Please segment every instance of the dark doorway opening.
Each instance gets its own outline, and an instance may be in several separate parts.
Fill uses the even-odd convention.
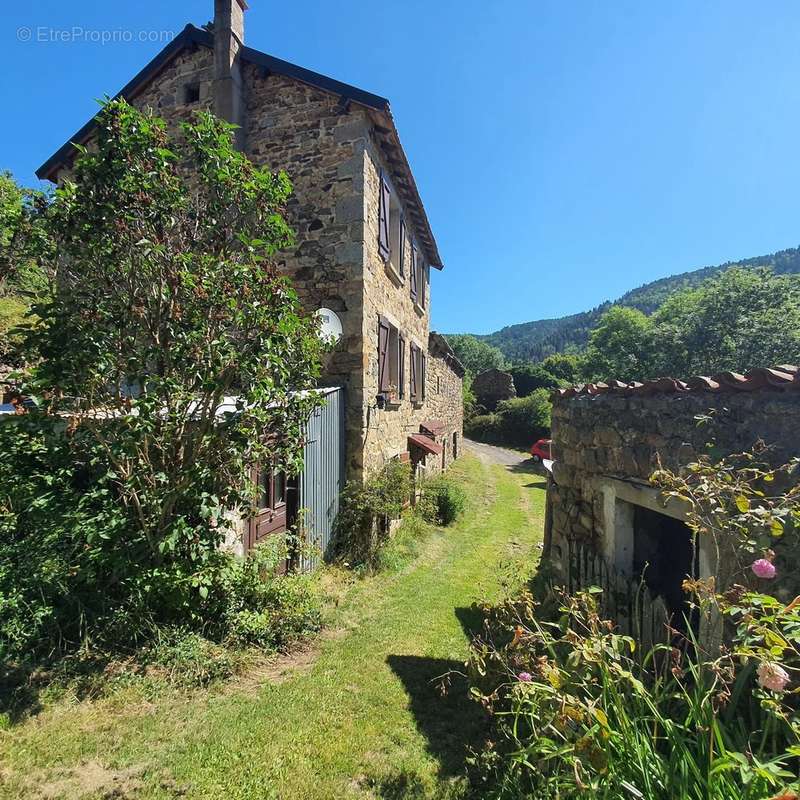
[[[687,596],[682,587],[683,581],[688,577],[697,577],[692,533],[686,524],[677,519],[640,506],[634,506],[634,538],[633,569],[634,575],[643,576],[645,584],[653,595],[662,597],[673,618],[673,624],[678,628],[684,628],[684,617],[688,612]]]

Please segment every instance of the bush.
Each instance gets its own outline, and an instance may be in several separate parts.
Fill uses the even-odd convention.
[[[466,504],[466,495],[462,487],[443,476],[426,481],[422,488],[422,494],[417,506],[418,513],[429,522],[446,526],[452,524],[463,511]]]
[[[465,434],[469,437],[483,442],[521,447],[527,449],[536,440],[549,434],[552,406],[547,389],[535,389],[529,396],[514,398],[500,402],[495,413],[476,416],[465,423]]]
[[[412,478],[410,465],[394,459],[387,462],[382,468],[363,483],[352,481],[347,484],[341,496],[340,507],[334,527],[334,548],[338,558],[354,566],[364,565],[370,568],[376,566],[379,550],[388,537],[390,520],[398,518],[406,504],[410,501],[412,489]]]
[[[484,636],[473,645],[469,668],[475,697],[491,710],[496,724],[494,741],[477,761],[495,787],[483,797],[548,800],[575,798],[615,800],[624,797],[670,800],[677,798],[762,800],[798,784],[792,768],[800,746],[796,716],[791,707],[782,703],[781,692],[756,686],[751,646],[742,640],[740,648],[706,656],[691,643],[683,650],[663,645],[647,653],[639,653],[632,638],[616,634],[614,624],[600,619],[593,593],[564,598],[559,622],[538,620],[534,602],[529,593],[488,611],[489,619]]]
[[[503,443],[502,417],[497,413],[490,413],[473,416],[471,419],[465,420],[464,427],[465,435],[469,438],[479,441],[494,444],[499,444]]]
[[[0,460],[0,660],[15,660],[88,649],[127,649],[152,640],[154,633],[166,627],[200,632],[217,642],[279,647],[291,639],[319,627],[321,601],[312,576],[278,575],[275,568],[286,558],[287,542],[278,536],[262,544],[243,561],[217,548],[195,564],[147,560],[140,542],[128,532],[111,479],[97,465],[94,450],[63,434],[63,424],[31,415],[0,423],[0,449],[5,457]]]

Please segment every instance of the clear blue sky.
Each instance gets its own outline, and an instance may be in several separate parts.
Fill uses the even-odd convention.
[[[581,311],[650,280],[687,269],[776,250],[800,244],[800,4],[795,0],[680,0],[671,3],[540,0],[406,0],[402,3],[355,0],[282,2],[251,0],[246,36],[249,45],[388,97],[447,268],[433,277],[433,325],[441,331],[488,332],[508,324]],[[94,0],[41,0],[5,5],[0,50],[0,93],[4,124],[0,132],[0,165],[30,184],[36,167],[97,110],[92,99],[118,91],[161,47],[158,43],[112,44],[42,41],[37,28],[104,30],[179,30],[188,22],[203,24],[213,15],[213,0],[123,3]],[[34,41],[18,42],[18,27],[29,26]]]

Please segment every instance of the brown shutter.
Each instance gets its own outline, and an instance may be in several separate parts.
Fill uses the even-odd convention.
[[[420,278],[418,288],[418,292],[420,300],[420,304],[424,309],[426,302],[426,295],[428,280],[428,267],[423,260],[420,260]]]
[[[417,402],[417,349],[413,341],[410,346],[410,398],[412,402]]]
[[[379,251],[380,255],[384,260],[388,260],[390,256],[390,233],[389,226],[391,197],[390,199],[390,189],[387,181],[381,172],[380,181],[379,204]]]
[[[399,334],[398,339],[398,395],[399,399],[403,399],[405,395],[405,340],[403,336]]]
[[[410,278],[410,296],[416,303],[418,289],[417,285],[418,269],[418,253],[416,245],[412,243],[412,260]]]
[[[378,339],[378,384],[379,392],[388,392],[390,387],[390,377],[388,357],[389,333],[389,323],[384,317],[379,318]]]
[[[420,371],[421,379],[421,400],[424,401],[426,397],[426,356],[424,352],[420,351],[420,359],[421,367]]]
[[[400,276],[404,277],[404,266],[406,243],[406,228],[404,218],[401,217],[400,221],[399,240],[399,262],[398,267]]]

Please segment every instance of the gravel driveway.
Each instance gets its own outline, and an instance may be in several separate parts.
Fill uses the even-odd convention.
[[[476,455],[483,463],[492,464],[498,464],[508,466],[516,466],[529,460],[529,455],[499,447],[483,443],[476,442],[465,438],[463,442],[466,449]]]

